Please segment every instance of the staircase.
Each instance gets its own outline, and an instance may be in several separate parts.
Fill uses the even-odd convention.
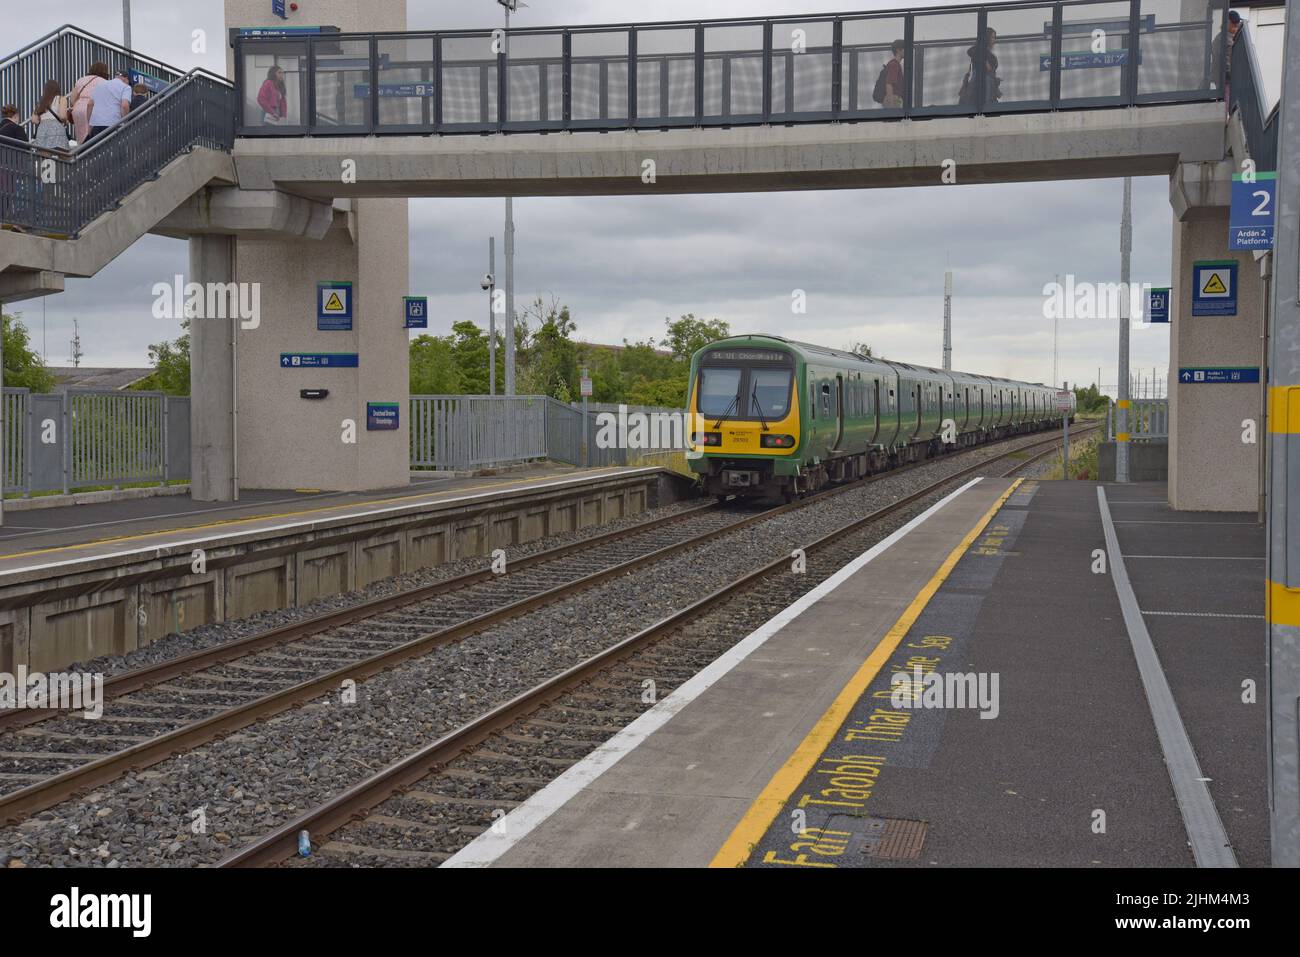
[[[106,62],[111,70],[126,69],[156,80],[164,89],[88,145],[74,151],[41,149],[11,140],[0,140],[0,245],[0,299],[21,298],[14,290],[37,296],[46,290],[40,281],[23,280],[12,273],[49,273],[61,275],[92,275],[213,178],[234,178],[229,155],[234,137],[236,94],[232,83],[205,70],[180,71],[71,26],[64,26],[0,62],[0,101],[18,104],[21,118],[29,115],[47,79],[57,79],[65,95],[95,60]],[[111,215],[127,206],[131,215]]]

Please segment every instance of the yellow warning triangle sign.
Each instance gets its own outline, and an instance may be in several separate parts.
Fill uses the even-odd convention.
[[[1227,289],[1220,276],[1217,272],[1211,272],[1210,276],[1203,289],[1203,294],[1227,294]]]
[[[325,311],[345,311],[344,306],[337,292],[331,292],[330,296],[324,307]]]

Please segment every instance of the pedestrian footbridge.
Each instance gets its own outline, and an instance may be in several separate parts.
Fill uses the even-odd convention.
[[[291,404],[275,428],[234,415],[241,392],[283,405],[263,390],[299,391],[275,366],[280,349],[341,344],[342,335],[305,324],[297,300],[317,278],[354,280],[361,314],[397,310],[406,287],[406,197],[564,195],[792,190],[1164,175],[1170,178],[1176,277],[1205,249],[1223,247],[1232,172],[1248,157],[1263,171],[1276,168],[1277,130],[1260,98],[1259,65],[1244,29],[1235,45],[1230,78],[1225,66],[1227,6],[1204,0],[1065,0],[805,16],[497,30],[409,31],[403,2],[366,7],[365,22],[311,25],[274,18],[262,2],[226,0],[229,79],[199,70],[184,72],[69,26],[36,41],[0,63],[0,101],[33,104],[50,77],[67,91],[95,59],[142,74],[162,92],[89,145],[69,154],[0,141],[0,301],[59,292],[65,277],[91,276],[147,232],[190,239],[192,280],[270,283],[260,334],[235,338],[212,323],[194,328],[195,392],[208,419],[194,428],[195,494],[223,497],[241,481],[257,484],[264,468],[297,486],[343,488],[392,486],[407,467],[406,449],[337,462],[338,449],[285,443],[284,434],[325,428],[313,419],[325,405]],[[406,368],[404,329],[356,340],[361,361],[340,398],[378,390],[395,400],[393,367]],[[1185,499],[1184,507],[1224,507],[1255,495],[1243,486]],[[888,60],[900,54],[897,89],[878,84]],[[235,476],[236,434],[248,472]],[[1174,341],[1184,304],[1173,293]],[[405,443],[405,423],[390,443]]]

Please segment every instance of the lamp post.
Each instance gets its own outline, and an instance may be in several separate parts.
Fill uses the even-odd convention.
[[[504,331],[505,341],[505,395],[515,395],[514,278],[514,233],[512,197],[506,196],[505,201],[504,253],[505,257],[505,299],[506,327]],[[507,92],[509,85],[509,39],[510,15],[518,9],[521,0],[496,0],[504,9],[505,31],[503,41],[505,68],[505,81]],[[504,105],[498,102],[498,111],[504,109]]]
[[[495,292],[494,237],[489,237],[489,270],[483,277],[480,284],[482,289],[488,292],[489,316],[489,395],[495,396]]]

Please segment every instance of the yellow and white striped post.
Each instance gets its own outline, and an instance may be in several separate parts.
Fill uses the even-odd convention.
[[[1269,364],[1268,445],[1268,537],[1266,613],[1269,632],[1269,678],[1270,798],[1272,861],[1275,866],[1300,867],[1300,148],[1300,2],[1287,6],[1282,104],[1279,116],[1277,214]],[[1289,508],[1293,491],[1296,497],[1295,508]]]

